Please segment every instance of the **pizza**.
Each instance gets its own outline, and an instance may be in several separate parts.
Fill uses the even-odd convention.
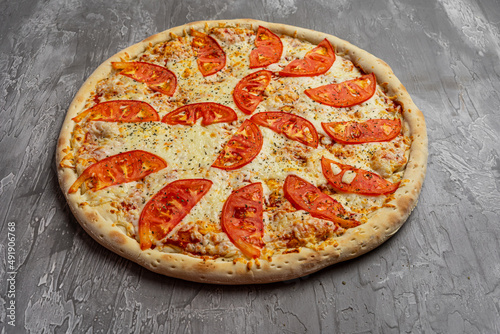
[[[157,273],[192,281],[220,284],[268,283],[301,277],[336,263],[357,257],[379,246],[400,228],[416,205],[426,171],[427,139],[424,117],[387,64],[367,52],[331,35],[287,25],[240,19],[240,20],[195,22],[159,33],[114,55],[97,68],[79,90],[70,106],[58,139],[56,161],[60,186],[76,219],[95,240],[112,251]]]

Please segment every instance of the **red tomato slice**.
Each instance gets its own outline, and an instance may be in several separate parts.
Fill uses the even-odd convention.
[[[239,81],[233,92],[233,98],[236,105],[241,111],[247,114],[251,114],[257,107],[263,99],[263,94],[271,80],[272,72],[265,70],[262,70],[255,72],[248,75]]]
[[[351,166],[338,163],[324,157],[323,156],[321,161],[323,174],[334,189],[342,192],[362,194],[362,195],[375,196],[393,193],[398,189],[400,183],[392,183],[386,180],[374,173],[361,169],[356,168]],[[351,171],[357,174],[356,175],[350,184],[342,182],[344,175],[347,171]],[[341,172],[335,175],[332,169],[332,164],[336,164],[341,170]]]
[[[212,185],[212,181],[204,179],[185,179],[171,182],[154,195],[146,204],[141,213],[139,220],[139,230],[140,246],[142,250],[151,248],[153,241],[163,239],[190,211],[210,189]]]
[[[193,37],[192,43],[192,47],[195,51],[195,55],[197,56],[197,61],[198,67],[203,76],[208,76],[216,73],[221,70],[225,66],[226,62],[226,54],[220,46],[215,39],[210,36],[192,29],[191,33]]]
[[[371,142],[376,142],[389,141],[396,137],[401,132],[401,121],[398,119],[391,120],[387,119],[372,119],[364,122],[349,121],[343,122],[321,123],[325,132],[337,142],[343,144],[357,144]]]
[[[176,124],[193,126],[201,116],[203,119],[200,125],[205,126],[216,123],[231,122],[237,119],[237,116],[234,110],[229,107],[217,103],[207,102],[205,103],[196,103],[183,106],[169,113],[163,117],[162,122],[172,125],[176,125]]]
[[[157,121],[159,120],[159,116],[155,109],[146,102],[130,100],[115,100],[97,104],[81,113],[72,119],[77,123],[87,117],[87,121],[123,122],[142,122]]]
[[[314,217],[331,221],[345,228],[351,228],[359,225],[359,222],[352,218],[352,214],[348,213],[341,204],[331,197],[325,194],[312,184],[297,176],[293,175],[288,175],[283,186],[284,194],[288,201],[298,210],[304,210],[308,212]]]
[[[334,50],[329,41],[325,39],[313,49],[307,53],[303,59],[296,59],[286,66],[283,70],[278,73],[282,76],[294,77],[309,76],[317,76],[326,73],[332,66],[336,58]]]
[[[312,123],[305,119],[299,116],[284,112],[263,112],[253,115],[250,119],[251,121],[259,125],[267,127],[278,133],[283,134],[288,138],[299,142],[305,145],[317,148],[318,146],[319,140],[317,132]]]
[[[342,107],[350,107],[364,102],[372,97],[376,90],[376,80],[375,75],[373,73],[351,80],[335,84],[331,84],[305,90],[305,94],[315,101],[327,105],[339,108]]]
[[[263,144],[263,137],[258,127],[249,120],[245,120],[245,121],[233,136],[229,140],[225,145],[215,162],[211,165],[213,167],[226,170],[232,170],[240,168],[251,162],[259,153]]]
[[[137,81],[144,83],[153,90],[169,96],[173,96],[175,92],[177,84],[177,79],[174,73],[164,67],[144,62],[112,62],[112,67],[115,69],[121,70],[120,74],[127,76]]]
[[[251,258],[258,258],[262,249],[265,245],[262,239],[264,231],[263,220],[263,191],[261,183],[254,183],[243,187],[233,192],[228,198],[223,206],[221,220],[222,229],[233,243],[237,247],[247,256]]]
[[[75,193],[83,183],[94,192],[110,186],[139,180],[152,173],[167,167],[167,163],[161,158],[151,153],[140,150],[134,150],[105,158],[85,169],[84,171],[69,189],[67,193]]]
[[[259,26],[256,36],[255,41],[255,45],[257,48],[251,51],[250,58],[250,68],[256,68],[265,67],[271,64],[275,63],[279,61],[281,57],[283,49],[283,45],[280,38],[268,29],[261,26]]]

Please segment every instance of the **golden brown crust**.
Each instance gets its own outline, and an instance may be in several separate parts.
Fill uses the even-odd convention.
[[[291,26],[246,19],[227,21],[205,21],[195,22],[168,30],[152,36],[116,54],[99,66],[83,85],[70,106],[62,128],[57,146],[56,161],[60,185],[67,198],[71,210],[83,228],[98,242],[109,249],[157,273],[193,281],[220,284],[235,284],[266,283],[290,279],[309,274],[327,266],[359,256],[377,247],[399,230],[410,214],[416,204],[425,175],[427,159],[427,139],[425,121],[422,113],[414,104],[406,90],[386,63],[363,50],[347,42],[327,34]],[[388,95],[395,95],[403,108],[403,115],[412,139],[409,157],[401,185],[394,195],[394,206],[380,208],[367,222],[355,228],[348,229],[343,235],[337,238],[337,244],[317,251],[307,248],[301,248],[299,252],[295,252],[274,256],[271,261],[261,259],[246,261],[233,261],[221,258],[205,260],[201,258],[177,253],[164,253],[153,249],[142,251],[136,240],[126,236],[120,227],[107,223],[100,213],[80,203],[79,193],[68,194],[68,189],[78,177],[74,169],[61,167],[66,148],[70,146],[71,137],[75,124],[72,119],[84,106],[85,102],[98,81],[106,77],[111,71],[111,62],[130,58],[144,51],[147,45],[169,40],[174,36],[181,36],[192,29],[201,30],[217,26],[234,26],[237,25],[257,29],[259,25],[265,26],[277,34],[293,36],[317,44],[326,38],[336,47],[336,52],[348,58],[367,73],[375,72],[378,82],[385,87]]]

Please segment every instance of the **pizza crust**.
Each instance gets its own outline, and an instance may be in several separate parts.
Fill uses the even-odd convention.
[[[103,246],[118,254],[131,260],[152,271],[169,276],[192,281],[219,284],[238,284],[267,283],[291,279],[312,273],[330,265],[357,257],[377,247],[398,231],[415,207],[425,175],[427,160],[427,138],[425,122],[422,112],[416,107],[406,90],[386,63],[365,51],[334,36],[314,31],[282,24],[276,24],[247,19],[225,21],[200,21],[170,29],[152,36],[114,55],[97,68],[81,87],[70,106],[60,133],[56,155],[58,178],[71,210],[85,231]],[[250,260],[204,259],[179,253],[166,253],[151,249],[142,251],[137,241],[127,236],[121,228],[107,222],[102,212],[88,206],[80,206],[81,198],[80,193],[68,194],[68,190],[77,178],[74,169],[60,167],[70,143],[75,124],[72,120],[84,107],[86,100],[100,80],[105,78],[112,71],[111,62],[132,58],[145,50],[148,45],[166,41],[176,36],[182,36],[192,29],[203,30],[219,26],[241,26],[257,30],[258,26],[263,26],[278,34],[288,35],[317,44],[327,37],[338,53],[349,59],[366,73],[375,73],[378,83],[387,90],[387,94],[397,96],[397,101],[402,105],[404,119],[409,129],[412,140],[409,157],[401,185],[394,195],[393,207],[382,207],[365,223],[357,227],[349,229],[341,236],[336,239],[337,243],[318,251],[300,247],[300,251],[273,256],[270,261],[262,259]]]

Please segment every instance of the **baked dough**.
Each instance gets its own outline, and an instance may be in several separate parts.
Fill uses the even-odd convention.
[[[96,241],[116,253],[131,260],[152,271],[169,276],[199,282],[219,284],[242,284],[267,283],[291,279],[312,273],[330,265],[357,257],[380,245],[399,230],[415,206],[425,177],[427,158],[427,133],[423,115],[413,102],[406,90],[387,64],[369,53],[347,42],[328,34],[291,26],[246,19],[225,21],[208,21],[196,22],[170,29],[152,36],[116,54],[99,66],[81,87],[70,106],[58,140],[56,161],[60,185],[71,209],[80,224]],[[98,197],[103,190],[67,193],[83,171],[75,161],[75,142],[82,141],[81,125],[72,119],[91,106],[99,84],[116,71],[110,63],[137,59],[138,56],[153,49],[156,45],[190,35],[193,30],[207,33],[214,28],[246,29],[257,31],[259,26],[265,27],[278,36],[286,36],[316,45],[327,39],[333,46],[337,56],[353,63],[361,73],[374,73],[380,90],[401,108],[404,137],[409,139],[404,166],[397,175],[401,182],[396,192],[386,197],[382,204],[364,218],[361,225],[343,230],[340,234],[330,236],[328,242],[321,241],[316,245],[306,245],[277,250],[275,246],[272,252],[263,251],[259,258],[251,258],[230,251],[223,256],[195,253],[174,247],[158,247],[142,250],[137,236],[136,225],[123,226],[115,221],[116,217],[109,209],[107,199]],[[250,118],[238,111],[238,118]],[[97,133],[104,133],[108,129],[97,129]],[[90,195],[94,205],[88,205]],[[267,187],[264,196],[270,196]],[[179,78],[183,73],[175,73]],[[346,198],[358,196],[350,194]],[[221,212],[215,212],[216,217]]]

